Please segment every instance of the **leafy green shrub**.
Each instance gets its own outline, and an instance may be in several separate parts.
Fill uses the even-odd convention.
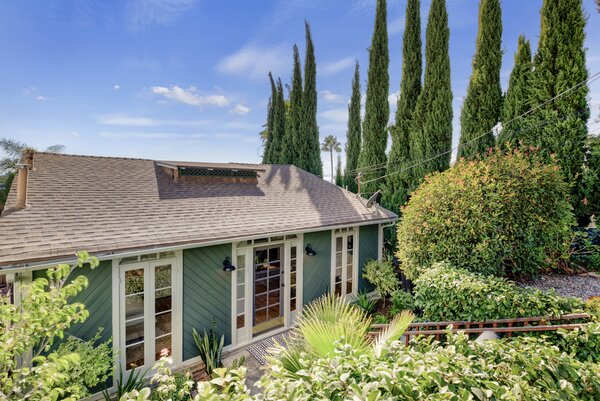
[[[215,321],[214,328],[210,329],[208,333],[204,329],[204,333],[201,337],[194,327],[192,330],[192,334],[195,342],[198,348],[201,359],[205,365],[205,369],[208,375],[212,374],[213,370],[221,366],[222,351],[224,344],[224,335],[222,335],[219,341],[216,331],[216,323]]]
[[[415,305],[414,300],[410,293],[402,290],[398,290],[392,293],[391,300],[391,306],[389,310],[389,315],[394,316],[406,310],[412,311],[415,309]]]
[[[558,165],[545,163],[530,150],[516,150],[504,154],[497,151],[482,159],[470,161],[461,160],[448,170],[427,177],[424,182],[411,196],[410,200],[402,209],[402,219],[398,225],[398,257],[407,276],[414,279],[435,262],[446,261],[457,267],[486,274],[524,276],[536,275],[542,267],[549,266],[566,256],[571,237],[571,227],[575,222],[568,198],[569,187],[563,180]]]
[[[506,318],[558,315],[583,310],[585,305],[581,299],[557,296],[553,291],[544,291],[528,288],[522,288],[505,279],[492,276],[485,276],[462,269],[454,268],[444,263],[437,263],[422,274],[415,281],[415,305],[423,309],[423,318],[432,321],[462,320],[475,321],[482,321]]]
[[[91,395],[90,390],[99,384],[104,383],[108,378],[112,370],[113,362],[111,345],[111,340],[99,342],[103,328],[100,328],[94,337],[87,341],[84,341],[74,336],[69,335],[66,341],[60,344],[55,353],[61,357],[71,354],[75,354],[79,356],[79,364],[70,370],[71,380],[71,384],[81,388],[86,389],[85,395]]]
[[[115,389],[116,389],[115,393],[111,395],[109,389],[105,388],[102,393],[105,401],[120,400],[126,394],[141,390],[146,383],[146,375],[150,369],[143,370],[135,368],[135,367],[130,370],[129,375],[125,379],[125,375],[121,366],[119,366],[119,375],[116,379]]]
[[[388,324],[389,322],[389,318],[385,315],[379,313],[375,313],[377,314],[373,315],[373,320],[372,320],[374,324]]]
[[[600,322],[593,322],[584,325],[582,329],[568,330],[557,330],[558,337],[548,340],[556,345],[562,350],[582,361],[587,361],[596,363],[600,363]]]
[[[600,234],[595,230],[579,230],[574,231],[572,243],[569,250],[569,261],[572,266],[576,268],[583,268],[587,270],[600,272]]]
[[[526,337],[485,342],[481,344],[471,341],[463,334],[449,334],[449,344],[443,346],[429,338],[413,341],[413,345],[407,348],[398,342],[387,344],[384,352],[377,354],[364,354],[343,343],[338,344],[334,355],[327,358],[304,358],[300,360],[301,369],[296,376],[290,376],[278,361],[258,382],[263,394],[252,397],[244,384],[245,371],[219,371],[219,377],[211,382],[203,382],[198,385],[199,399],[237,401],[258,399],[265,400],[291,399],[305,401],[317,399],[346,400],[504,400],[536,401],[581,400],[588,401],[597,400],[600,393],[600,365],[580,361],[538,338]]]
[[[586,309],[589,313],[600,316],[600,296],[593,296],[595,297],[590,297],[586,302]]]
[[[354,302],[354,304],[364,311],[368,315],[372,314],[375,309],[377,302],[377,300],[370,298],[368,292],[364,291],[360,291]]]
[[[391,261],[383,261],[369,260],[363,268],[363,277],[376,287],[376,291],[383,300],[384,300],[395,291],[399,288],[399,281]]]

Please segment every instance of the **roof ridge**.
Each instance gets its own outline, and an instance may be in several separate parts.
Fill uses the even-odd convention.
[[[128,157],[118,156],[110,156],[88,155],[78,154],[53,152],[39,151],[35,150],[34,154],[43,154],[57,156],[78,157],[82,158],[105,159],[129,160],[148,161],[156,161],[156,160],[145,158]]]

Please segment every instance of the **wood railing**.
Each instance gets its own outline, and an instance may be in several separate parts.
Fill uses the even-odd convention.
[[[585,323],[565,323],[577,320],[589,320],[591,316],[586,313],[575,313],[554,317],[531,317],[503,319],[479,322],[469,321],[420,322],[410,324],[403,336],[403,340],[407,346],[412,337],[420,335],[429,336],[435,336],[437,340],[441,340],[443,335],[448,333],[448,326],[452,326],[451,333],[463,332],[469,336],[478,335],[486,331],[490,331],[510,337],[515,333],[530,332],[556,331],[560,329],[571,330],[582,327]],[[375,337],[379,332],[388,326],[387,324],[375,324],[371,326],[370,336]]]

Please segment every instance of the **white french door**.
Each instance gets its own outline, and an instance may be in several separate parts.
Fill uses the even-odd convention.
[[[153,260],[120,266],[120,342],[121,346],[120,361],[124,371],[134,368],[149,368],[163,355],[173,356],[174,361],[181,361],[179,339],[175,334],[180,332],[180,302],[175,302],[175,294],[180,292],[177,285],[178,271],[176,259]]]
[[[356,236],[356,230],[350,229],[338,229],[333,232],[332,258],[331,290],[334,295],[350,298],[357,294],[358,282],[357,277],[358,253],[356,249],[358,242]]]

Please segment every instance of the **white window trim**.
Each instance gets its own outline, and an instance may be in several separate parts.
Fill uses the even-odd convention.
[[[331,251],[330,274],[330,292],[333,296],[335,293],[335,281],[336,259],[336,238],[340,236],[345,237],[349,234],[354,235],[353,246],[353,270],[352,293],[345,296],[349,298],[358,295],[358,284],[359,280],[358,273],[358,267],[360,246],[359,227],[348,227],[347,231],[336,233],[335,230],[331,230]],[[341,283],[345,284],[344,279]],[[345,265],[343,269],[343,273],[345,270]],[[347,257],[343,256],[343,260]]]
[[[175,257],[154,260],[129,264],[122,266],[128,269],[138,267],[148,267],[162,264],[163,263],[171,263],[173,270],[172,293],[172,351],[173,365],[176,366],[182,364],[182,335],[183,291],[183,251],[175,251]],[[124,300],[122,299],[124,282],[122,282],[121,266],[119,265],[120,259],[112,259],[112,300],[113,354],[115,363],[113,370],[113,391],[119,372],[120,366],[122,366],[124,360],[125,340],[125,331],[122,323],[124,320]],[[146,364],[143,369],[151,368],[155,361]],[[145,323],[149,325],[152,322],[145,318]],[[145,301],[149,302],[150,297],[145,297]],[[124,372],[126,378],[128,373]]]

